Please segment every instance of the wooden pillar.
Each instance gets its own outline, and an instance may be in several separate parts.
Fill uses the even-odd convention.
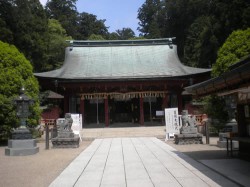
[[[238,133],[240,137],[248,136],[247,135],[247,127],[245,122],[245,118],[244,105],[237,104],[237,114],[236,114],[237,116],[236,117],[238,125]]]
[[[166,94],[163,99],[162,102],[162,110],[165,110],[166,107],[167,109],[168,105],[168,95]]]
[[[143,104],[144,99],[142,98],[140,98],[140,125],[143,126],[144,124],[144,102]]]
[[[64,114],[67,113],[69,113],[69,96],[70,95],[66,94],[64,96]]]
[[[108,127],[109,125],[109,111],[108,98],[105,98],[104,102],[105,100],[105,126]]]
[[[181,93],[178,93],[177,97],[178,99],[178,111],[180,115],[183,109],[182,106],[182,97]]]
[[[85,111],[84,112],[85,108],[85,105],[84,104],[85,100],[84,99],[80,99],[80,114],[82,114],[82,124],[81,125],[83,126],[85,118],[84,119],[84,115]]]

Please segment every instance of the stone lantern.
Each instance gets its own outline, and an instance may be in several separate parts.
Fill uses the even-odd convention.
[[[12,139],[32,139],[32,136],[30,132],[27,128],[26,124],[27,118],[28,118],[30,114],[29,109],[30,106],[34,104],[34,100],[29,98],[24,92],[25,92],[25,90],[23,86],[20,90],[20,95],[14,99],[14,104],[16,105],[17,111],[17,116],[20,120],[20,124],[19,128],[15,130],[12,134]]]
[[[26,125],[27,125],[27,118],[28,118],[30,114],[29,109],[30,106],[34,104],[34,100],[29,98],[25,93],[25,89],[22,87],[20,91],[20,95],[16,98],[14,100],[14,104],[16,105],[17,111],[17,116],[20,120],[20,126],[12,132],[12,139],[8,140],[8,148],[5,149],[5,155],[12,156],[16,156],[29,155],[37,153],[39,149],[36,145],[36,140],[32,138],[32,135]]]

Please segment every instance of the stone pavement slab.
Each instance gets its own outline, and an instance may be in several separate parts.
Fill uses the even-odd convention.
[[[160,139],[165,139],[166,135],[165,126],[150,126],[130,127],[132,126],[124,127],[117,127],[113,128],[105,127],[105,125],[103,126],[106,128],[83,128],[81,132],[80,133],[84,141],[85,140],[90,140],[107,138],[126,137],[156,137]]]
[[[50,185],[52,187],[68,187],[73,186],[102,187],[107,186],[142,187],[181,186],[193,187],[212,186],[238,186],[237,184],[232,182],[204,165],[179,152],[170,146],[158,139],[153,137],[135,138],[115,138],[97,139],[74,160]]]
[[[211,168],[212,168],[227,177],[231,179],[244,186],[250,186],[250,162],[244,161],[245,160],[233,159],[218,159],[216,160],[201,160],[201,162]]]

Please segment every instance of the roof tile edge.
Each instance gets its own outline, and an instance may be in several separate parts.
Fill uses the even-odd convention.
[[[150,45],[172,45],[175,38],[176,37],[173,37],[171,38],[150,39],[134,40],[67,40],[68,43],[69,41],[70,46],[75,47],[80,47],[87,46],[85,47],[96,46],[131,46]]]

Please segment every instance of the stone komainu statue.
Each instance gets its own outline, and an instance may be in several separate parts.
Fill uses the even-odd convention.
[[[196,121],[195,116],[191,115],[189,118],[187,111],[183,111],[182,114],[181,118],[182,120],[182,126],[185,127],[189,126],[194,127],[196,127]]]
[[[191,115],[191,117],[189,117],[187,111],[183,111],[182,114],[182,118],[181,116],[182,122],[182,126],[180,130],[180,133],[183,134],[190,134],[197,133],[197,129],[196,124],[195,116]]]
[[[70,113],[66,113],[65,116],[65,120],[60,126],[60,130],[65,131],[71,131],[72,123],[73,123],[73,119],[71,118],[71,114]]]
[[[181,116],[182,122],[182,126],[180,129],[180,134],[175,134],[175,139],[174,139],[176,144],[202,144],[202,134],[198,133],[197,129],[195,116],[191,115],[189,118],[188,113],[185,109],[183,112],[182,110],[182,118]]]
[[[71,129],[73,121],[73,120],[70,113],[66,113],[65,116],[65,121],[64,119],[63,123],[59,123],[57,127],[58,127],[57,136],[57,137],[51,139],[53,146],[53,148],[75,148],[79,147],[79,135],[77,136],[75,136],[73,131]]]

